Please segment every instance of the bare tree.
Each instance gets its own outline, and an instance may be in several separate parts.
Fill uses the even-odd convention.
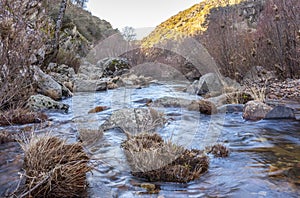
[[[55,61],[56,63],[56,60],[59,50],[60,32],[62,27],[62,24],[66,9],[68,1],[69,0],[61,0],[60,5],[59,11],[55,26],[55,30],[54,39],[51,41],[52,49],[51,53],[49,53],[45,60],[43,65],[45,69],[48,65],[51,61]]]
[[[134,40],[136,39],[136,35],[135,31],[133,27],[131,27],[127,26],[123,28],[122,31],[122,36],[123,36],[125,40],[129,42]]]
[[[71,1],[74,5],[75,4],[83,8],[87,7],[86,6],[86,2],[87,4],[88,0],[73,0]]]
[[[60,29],[61,31],[63,16],[64,18],[66,8],[67,6],[67,0],[62,0],[60,6],[58,17],[56,22],[55,31],[55,38],[54,51],[55,57],[57,56],[59,49]]]

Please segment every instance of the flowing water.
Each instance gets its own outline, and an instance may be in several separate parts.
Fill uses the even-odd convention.
[[[158,131],[164,139],[170,140],[187,148],[203,149],[207,145],[217,142],[221,142],[228,146],[231,152],[229,158],[218,158],[210,157],[210,169],[198,179],[185,184],[161,182],[154,182],[157,190],[153,195],[140,186],[144,181],[131,175],[125,156],[120,145],[126,138],[125,134],[117,130],[106,131],[103,135],[95,134],[95,142],[86,145],[86,149],[92,156],[96,168],[93,172],[88,174],[89,190],[90,197],[300,197],[300,122],[292,120],[265,120],[257,122],[243,121],[241,113],[221,114],[210,116],[204,115],[181,108],[167,108],[157,107],[156,109],[164,112],[168,120],[167,125]],[[154,84],[142,89],[122,88],[105,92],[89,93],[78,93],[72,98],[62,101],[71,105],[70,113],[66,114],[54,112],[48,114],[52,120],[42,125],[31,125],[0,128],[0,130],[12,131],[30,131],[33,127],[36,133],[50,132],[54,135],[67,138],[70,143],[78,140],[78,130],[85,128],[97,129],[115,110],[128,107],[145,107],[143,99],[148,98],[153,100],[164,96],[168,96],[191,99],[197,99],[197,96],[193,96],[181,91],[184,84]],[[18,172],[22,166],[22,158],[23,154],[17,143],[12,142],[0,144],[0,196],[4,196],[7,191],[12,191],[16,186],[19,177]],[[92,108],[99,105],[111,107],[108,110],[94,114],[86,113]]]

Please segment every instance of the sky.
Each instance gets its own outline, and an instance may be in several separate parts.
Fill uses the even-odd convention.
[[[158,25],[162,22],[181,11],[186,9],[190,7],[195,4],[199,3],[202,0],[89,0],[87,4],[87,9],[92,12],[92,14],[111,23],[113,27],[122,30],[123,27],[128,26],[135,28],[148,27],[154,27]]]

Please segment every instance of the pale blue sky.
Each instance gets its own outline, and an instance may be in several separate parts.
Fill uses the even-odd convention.
[[[88,10],[92,12],[92,14],[106,20],[112,24],[113,28],[117,28],[121,31],[124,26],[130,26],[135,28],[146,27],[154,27],[158,25],[170,17],[176,14],[180,11],[184,10],[190,7],[195,4],[199,3],[202,0],[89,0],[87,6]]]

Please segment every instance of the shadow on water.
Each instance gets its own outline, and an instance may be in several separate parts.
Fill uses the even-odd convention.
[[[206,138],[212,138],[216,141],[222,142],[230,148],[231,152],[229,158],[211,158],[209,171],[196,180],[186,184],[154,182],[157,189],[154,194],[150,194],[141,186],[145,181],[131,176],[126,160],[120,145],[126,138],[125,134],[117,130],[106,131],[98,141],[86,148],[92,156],[96,169],[88,174],[89,188],[90,197],[219,197],[300,197],[300,122],[289,120],[265,120],[257,122],[249,122],[242,119],[241,113],[223,114],[218,116],[223,119],[217,118],[213,119],[214,128],[210,128],[212,124],[212,116],[204,116],[196,112],[188,111],[182,108],[162,108],[169,121],[168,124],[159,132],[165,140],[169,140],[189,148],[203,149]],[[36,128],[36,133],[44,133],[50,131],[57,136],[67,138],[69,142],[77,141],[78,128],[88,128],[97,129],[111,114],[115,110],[127,107],[145,107],[143,103],[133,101],[142,101],[146,98],[155,99],[165,96],[179,97],[189,99],[196,99],[195,97],[179,91],[178,85],[152,85],[142,89],[119,89],[106,92],[90,93],[77,93],[73,98],[63,101],[71,105],[71,110],[69,114],[48,113],[53,121],[49,122],[43,127]],[[6,191],[11,191],[18,180],[18,173],[21,167],[23,154],[16,142],[0,144],[0,196],[4,196]],[[112,107],[111,109],[95,114],[86,114],[89,110],[99,105]],[[0,128],[0,130],[17,131],[33,125],[29,126]]]

